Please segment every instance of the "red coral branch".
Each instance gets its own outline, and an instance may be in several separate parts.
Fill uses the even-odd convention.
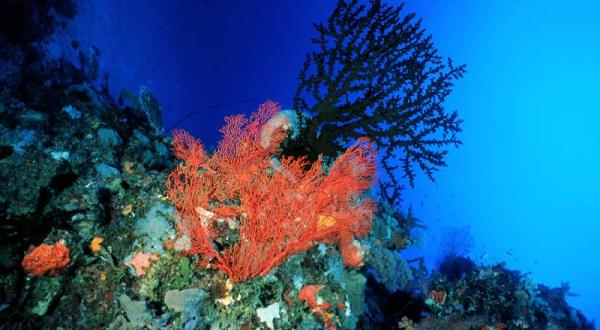
[[[360,195],[373,184],[375,169],[375,148],[367,140],[361,139],[344,153],[331,167],[329,175],[324,174],[320,160],[310,164],[303,158],[282,158],[277,166],[273,160],[285,135],[284,128],[268,123],[280,110],[278,103],[267,101],[248,119],[241,115],[226,118],[226,126],[221,130],[223,138],[214,154],[207,157],[199,141],[182,131],[176,131],[173,149],[176,156],[184,160],[171,174],[167,183],[168,192],[177,209],[179,219],[178,230],[192,241],[186,253],[202,255],[207,264],[224,272],[234,281],[241,281],[264,275],[291,255],[304,251],[321,242],[348,244],[356,237],[368,234],[375,205],[370,199],[361,199]],[[354,258],[346,265],[357,266],[356,255],[347,254],[343,257]],[[237,234],[235,242],[224,241],[233,231]]]

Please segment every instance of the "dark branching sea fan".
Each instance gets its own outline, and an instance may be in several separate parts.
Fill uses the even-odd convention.
[[[418,166],[432,181],[434,172],[446,165],[445,158],[448,146],[461,144],[456,134],[461,131],[461,121],[456,112],[447,112],[444,107],[445,98],[451,93],[454,81],[462,77],[465,72],[465,65],[455,66],[450,59],[446,60],[441,57],[415,14],[403,14],[403,5],[396,7],[383,4],[378,0],[371,0],[367,6],[355,0],[340,0],[327,22],[314,24],[318,35],[310,40],[317,48],[308,54],[299,76],[299,82],[294,99],[294,107],[305,122],[301,138],[289,146],[287,153],[296,154],[306,153],[314,159],[320,154],[334,157],[344,150],[347,145],[361,136],[367,136],[376,143],[382,156],[382,167],[389,179],[392,187],[401,187],[399,179],[403,175],[413,186]]]

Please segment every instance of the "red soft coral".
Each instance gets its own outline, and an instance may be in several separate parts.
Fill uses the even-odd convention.
[[[208,157],[199,141],[183,131],[175,131],[173,148],[176,156],[184,161],[171,174],[167,183],[168,192],[177,209],[179,221],[178,230],[192,241],[186,253],[203,255],[203,262],[224,272],[235,282],[266,275],[271,269],[293,254],[306,250],[320,242],[346,243],[354,237],[368,234],[375,205],[372,200],[358,197],[374,183],[376,149],[367,140],[361,139],[336,160],[327,175],[323,172],[321,159],[311,164],[304,158],[282,158],[278,164],[272,160],[285,136],[284,128],[269,122],[281,109],[275,102],[268,101],[248,118],[241,115],[226,118],[226,126],[221,130],[223,138],[214,154]],[[214,241],[223,235],[224,226],[239,233],[237,241],[225,247],[218,248]],[[358,265],[355,259],[347,265]]]

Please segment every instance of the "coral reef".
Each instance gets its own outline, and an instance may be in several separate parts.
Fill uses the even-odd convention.
[[[2,69],[10,69],[8,74],[0,74],[3,88],[0,92],[0,219],[3,240],[0,244],[0,282],[2,286],[0,297],[0,324],[4,327],[38,328],[42,327],[91,328],[105,328],[120,310],[116,298],[131,283],[133,275],[127,273],[126,258],[144,244],[147,233],[142,231],[138,245],[132,224],[149,210],[150,206],[161,201],[161,193],[167,173],[162,172],[172,163],[167,145],[168,139],[156,133],[142,109],[118,104],[99,80],[97,52],[92,46],[89,53],[79,50],[77,41],[70,45],[78,63],[46,56],[48,34],[68,16],[69,1],[32,1],[1,11],[2,15],[13,13],[14,17],[2,24],[30,18],[32,25],[20,35],[11,35],[3,26],[1,38],[10,38],[10,42],[1,42]],[[38,246],[29,252],[30,246]]]
[[[400,211],[400,187],[389,182],[374,195],[375,146],[366,140],[350,141],[360,133],[371,134],[387,158],[396,143],[407,153],[404,166],[415,161],[428,174],[442,165],[445,152],[431,149],[458,142],[453,135],[459,129],[457,116],[445,113],[440,105],[463,68],[443,65],[412,15],[400,20],[400,10],[372,1],[369,8],[352,1],[340,1],[328,24],[319,25],[321,52],[310,54],[296,100],[299,109],[315,115],[312,119],[268,101],[248,119],[242,115],[228,117],[221,144],[211,153],[189,134],[177,130],[173,139],[162,135],[160,103],[145,87],[137,95],[123,93],[118,100],[109,94],[105,80],[100,79],[99,49],[82,47],[75,40],[69,45],[78,63],[48,56],[45,48],[50,35],[75,13],[74,3],[67,0],[12,2],[0,3],[0,185],[0,328],[5,329],[481,329],[504,328],[593,329],[595,325],[567,304],[568,286],[553,288],[534,284],[527,276],[499,265],[478,265],[466,257],[465,230],[448,231],[447,256],[431,274],[420,259],[405,259],[403,249],[419,244],[414,231],[425,227],[409,212]],[[414,41],[407,72],[424,81],[402,99],[395,97],[393,81],[400,72],[381,75],[385,66],[398,64],[398,46]],[[349,47],[342,71],[323,78],[325,56],[341,56],[343,47]],[[368,126],[374,118],[399,120],[399,132]],[[308,159],[281,156],[295,147],[310,147]],[[353,142],[349,148],[329,134],[334,121],[343,142]],[[365,33],[382,33],[391,43],[376,44],[379,38],[365,38]],[[375,76],[365,76],[361,63],[373,66]],[[364,89],[369,82],[387,95]],[[402,145],[402,139],[412,135],[416,144]],[[365,119],[351,129],[352,115]],[[331,88],[325,96],[313,94],[325,87]],[[348,23],[357,27],[358,34],[349,34]],[[431,138],[447,129],[448,138]],[[416,117],[434,124],[424,128]],[[32,24],[13,24],[27,17]],[[366,113],[353,109],[365,105]],[[311,75],[313,64],[319,74]]]
[[[517,329],[528,328],[563,329],[595,329],[594,325],[581,314],[566,303],[566,298],[569,292],[568,285],[552,289],[545,286],[536,284],[527,276],[517,271],[506,269],[503,264],[476,267],[455,256],[451,256],[443,264],[460,263],[452,267],[445,267],[446,270],[453,270],[449,274],[442,271],[433,275],[430,280],[429,290],[425,302],[431,314],[423,323],[431,327],[439,327],[458,317],[469,320],[477,327]],[[459,279],[456,275],[456,269],[467,265],[463,274]]]

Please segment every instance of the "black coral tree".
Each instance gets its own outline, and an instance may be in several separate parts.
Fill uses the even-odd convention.
[[[397,168],[402,168],[402,175],[413,185],[416,165],[432,180],[434,172],[446,165],[447,146],[460,144],[456,134],[461,131],[461,121],[456,112],[445,112],[444,101],[451,92],[455,80],[461,78],[465,71],[465,65],[455,66],[450,59],[445,60],[440,56],[415,14],[404,15],[402,11],[403,6],[393,7],[374,0],[364,5],[355,0],[340,0],[326,23],[314,24],[319,36],[310,40],[318,49],[308,54],[299,76],[299,84],[294,99],[294,106],[305,123],[301,139],[290,147],[289,153],[307,153],[314,157],[319,154],[334,156],[343,150],[345,144],[361,136],[367,136],[377,144],[382,156],[382,166],[394,186],[400,186]]]

